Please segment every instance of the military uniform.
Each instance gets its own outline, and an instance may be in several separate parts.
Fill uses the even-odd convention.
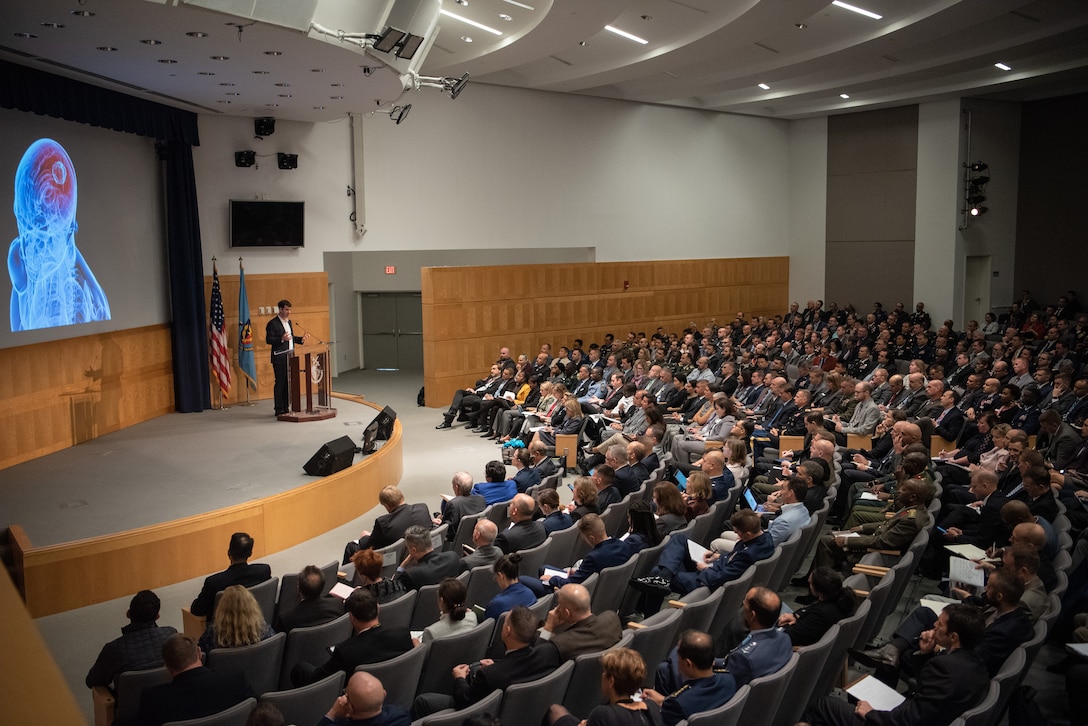
[[[666,726],[673,726],[694,714],[715,709],[727,703],[735,694],[737,687],[732,675],[722,672],[715,672],[708,677],[689,679],[678,689],[666,697],[661,707],[662,720]]]
[[[930,522],[930,515],[922,503],[898,510],[892,517],[880,522],[871,522],[862,525],[860,536],[847,538],[844,547],[839,547],[831,535],[819,540],[814,567],[826,566],[838,569],[843,562],[855,563],[868,549],[893,550],[902,552],[911,544],[915,537]]]

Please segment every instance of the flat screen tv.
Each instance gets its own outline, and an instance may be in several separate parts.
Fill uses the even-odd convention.
[[[289,247],[300,248],[304,246],[304,202],[253,200],[230,200],[230,247]]]

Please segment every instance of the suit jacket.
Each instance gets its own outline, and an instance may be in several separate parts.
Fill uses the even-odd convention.
[[[677,691],[667,695],[661,706],[661,719],[668,726],[678,723],[697,713],[712,710],[727,703],[735,693],[738,686],[731,674],[716,672],[707,677],[687,680]]]
[[[919,673],[914,694],[891,711],[871,711],[864,720],[873,726],[942,726],[948,724],[966,710],[971,708],[981,700],[989,687],[989,677],[983,660],[975,651],[960,649],[933,657],[924,665]]]
[[[266,342],[271,348],[271,358],[274,362],[277,358],[287,358],[287,352],[290,348],[290,343],[282,341],[282,337],[286,333],[286,329],[278,315],[270,320],[266,326]],[[304,336],[294,336],[294,345],[300,345],[304,343]]]
[[[882,415],[878,405],[870,398],[857,405],[849,422],[841,428],[844,434],[862,434],[871,436],[881,419]]]
[[[431,550],[421,560],[406,567],[404,571],[397,573],[397,578],[402,580],[408,589],[417,589],[426,585],[437,584],[447,577],[455,577],[461,572],[459,555],[453,552],[440,552]]]
[[[467,496],[457,496],[447,502],[445,510],[442,515],[442,521],[449,524],[447,532],[447,538],[450,542],[455,538],[460,521],[464,516],[478,513],[483,511],[487,505],[486,501],[482,496],[471,494]]]
[[[756,562],[770,557],[774,552],[774,545],[769,535],[764,532],[756,538],[746,542],[738,541],[735,546],[733,552],[726,556],[722,556],[709,567],[698,574],[695,580],[697,586],[706,586],[713,591],[718,587],[741,576],[750,566]]]
[[[597,652],[609,648],[619,641],[622,635],[622,626],[619,618],[615,611],[607,610],[598,615],[594,614],[578,622],[560,626],[547,639],[558,649],[560,657],[564,660],[571,660],[582,654]]]
[[[1053,466],[1058,469],[1064,469],[1075,454],[1081,443],[1081,437],[1075,428],[1067,423],[1063,422],[1055,434],[1051,435],[1040,433],[1037,438],[1036,447]]]
[[[568,578],[555,576],[550,579],[549,584],[556,590],[566,584],[579,584],[594,574],[606,568],[624,564],[631,556],[630,550],[624,541],[610,537],[600,542],[583,557],[579,566]]]
[[[318,722],[318,726],[411,726],[411,716],[400,707],[394,704],[384,705],[379,715],[364,719],[353,719],[334,721],[325,716]]]
[[[275,628],[277,632],[286,632],[299,627],[308,627],[326,623],[344,614],[344,601],[334,596],[323,596],[299,602],[295,608],[281,616],[277,616]]]
[[[624,497],[614,485],[610,486],[598,492],[598,507],[602,512],[610,505],[621,500]]]
[[[550,514],[541,521],[548,535],[554,532],[566,529],[573,525],[573,520],[568,512],[561,509]]]
[[[270,566],[266,564],[235,563],[229,566],[225,571],[214,574],[206,578],[201,591],[191,604],[190,609],[193,615],[210,617],[213,613],[216,594],[232,585],[240,585],[247,587],[259,584],[271,578]]]
[[[140,695],[138,723],[142,726],[160,726],[167,722],[192,719],[214,714],[231,707],[254,695],[242,674],[221,674],[201,666],[178,674],[170,683],[161,684],[144,690]]]
[[[455,681],[453,695],[456,708],[460,710],[477,702],[498,688],[504,690],[511,685],[534,680],[549,673],[562,663],[555,645],[544,642],[511,651],[491,665],[481,667],[469,673],[468,679],[460,678]]]
[[[965,418],[962,412],[954,406],[946,412],[941,412],[933,417],[936,434],[949,441],[955,442],[963,428]]]
[[[545,478],[554,474],[557,472],[557,468],[552,458],[550,457],[546,457],[538,464],[532,468],[540,473],[540,482]]]
[[[505,480],[501,482],[480,482],[475,484],[472,490],[472,494],[482,496],[488,505],[511,500],[518,492],[514,480]]]
[[[321,680],[339,671],[344,672],[347,678],[351,677],[356,667],[363,664],[376,663],[393,658],[412,649],[413,645],[409,631],[401,628],[386,628],[380,624],[369,629],[353,635],[336,646],[331,656],[325,663],[314,670],[310,680],[311,683]]]
[[[461,558],[460,563],[460,569],[462,572],[467,571],[479,566],[492,564],[500,558],[503,554],[502,550],[493,544],[480,546],[472,553]]]
[[[530,549],[539,545],[546,539],[547,533],[543,525],[539,521],[531,520],[523,520],[498,534],[494,543],[505,555],[525,549]]]
[[[783,632],[789,637],[793,646],[799,647],[814,644],[836,623],[843,618],[852,614],[852,609],[844,608],[838,601],[832,600],[822,601],[818,600],[810,605],[799,609],[794,613],[797,618],[795,622],[782,628]]]
[[[540,473],[535,469],[528,466],[517,471],[513,479],[516,489],[518,493],[524,493],[531,487],[540,483]]]
[[[410,504],[405,503],[392,511],[376,518],[373,530],[370,535],[359,539],[359,549],[371,548],[378,549],[394,543],[403,537],[407,528],[414,525],[418,525],[431,528],[433,524],[426,505],[422,503]]]
[[[752,631],[746,639],[727,655],[726,666],[729,673],[733,675],[738,687],[748,684],[754,679],[776,672],[786,665],[792,655],[792,644],[789,637],[779,629],[773,627],[768,629]]]
[[[625,496],[637,490],[641,487],[643,481],[649,476],[641,462],[631,465],[625,465],[615,470],[613,484],[617,488],[621,495]],[[603,512],[603,505],[601,509]]]

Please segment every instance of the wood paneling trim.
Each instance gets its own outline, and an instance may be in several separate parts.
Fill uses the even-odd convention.
[[[444,405],[457,389],[478,378],[497,357],[498,347],[508,346],[515,355],[523,352],[532,356],[546,340],[556,346],[580,337],[589,342],[610,331],[619,336],[629,330],[650,332],[661,326],[671,331],[712,319],[725,323],[741,310],[746,316],[781,314],[788,305],[789,261],[787,257],[625,262],[582,264],[425,268],[421,269],[424,331],[424,379],[429,405]]]
[[[247,531],[255,538],[255,558],[299,544],[362,515],[378,504],[378,493],[385,486],[399,482],[403,471],[401,423],[397,420],[392,437],[378,451],[349,468],[286,492],[198,515],[128,531],[56,545],[34,547],[25,536],[13,540],[26,607],[35,618],[129,595],[141,589],[168,585],[220,570],[225,566],[223,548],[233,532]],[[379,411],[382,406],[364,402]]]

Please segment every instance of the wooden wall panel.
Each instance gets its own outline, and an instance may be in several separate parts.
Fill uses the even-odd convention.
[[[500,346],[509,346],[513,355],[525,353],[532,358],[545,340],[557,347],[581,336],[587,343],[601,340],[607,331],[621,338],[629,330],[653,332],[659,325],[670,331],[715,319],[720,325],[731,321],[739,310],[747,316],[781,314],[788,306],[788,257],[765,258],[618,262],[614,263],[422,268],[424,339],[424,376],[429,406],[445,405],[455,391],[479,378],[497,357]]]

